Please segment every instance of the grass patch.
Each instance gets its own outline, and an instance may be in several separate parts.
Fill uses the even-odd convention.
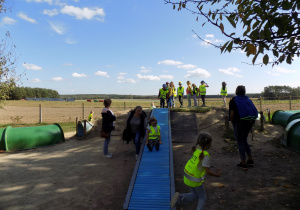
[[[55,123],[44,123],[38,124],[40,123],[30,124],[19,123],[21,124],[10,123],[12,124],[0,124],[0,129],[3,128],[5,128],[9,126],[14,127],[30,127],[39,126],[52,125]],[[76,130],[76,126],[74,122],[60,122],[62,123],[58,123],[61,127],[64,133],[71,132],[75,132]]]

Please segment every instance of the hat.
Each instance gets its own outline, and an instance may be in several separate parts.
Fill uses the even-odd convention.
[[[183,83],[180,81],[179,81],[178,85],[179,83],[179,85]]]
[[[200,83],[205,83],[203,79]]]
[[[167,87],[167,85],[165,84],[163,84],[162,87]]]

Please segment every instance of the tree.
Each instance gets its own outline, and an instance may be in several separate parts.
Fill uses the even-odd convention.
[[[17,78],[15,76],[15,59],[14,52],[15,46],[10,43],[10,33],[6,31],[5,37],[2,41],[1,39],[0,48],[0,101],[7,99],[9,96],[10,91],[16,86],[16,82]],[[7,10],[3,7],[4,1],[4,0],[0,0],[0,14],[6,11]]]
[[[300,53],[300,20],[299,16],[300,4],[300,0],[202,0],[198,1],[190,0],[181,1],[171,0],[163,0],[167,4],[172,4],[174,9],[181,11],[184,8],[197,16],[196,20],[198,21],[198,16],[205,18],[205,22],[201,25],[203,26],[207,23],[219,28],[221,33],[229,40],[223,45],[219,46],[212,44],[221,50],[221,53],[230,52],[233,50],[242,50],[246,53],[247,57],[253,56],[252,63],[255,64],[258,56],[262,54],[262,63],[266,65],[270,63],[274,66],[286,61],[286,63],[291,64],[295,56],[299,57]],[[201,40],[204,40],[194,32]]]

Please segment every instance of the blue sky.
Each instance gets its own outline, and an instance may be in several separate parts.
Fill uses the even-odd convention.
[[[300,86],[300,62],[298,58],[290,65],[284,63],[278,66],[256,66],[250,65],[252,58],[247,58],[245,53],[238,51],[230,53],[220,54],[219,50],[203,42],[194,35],[193,30],[200,36],[217,45],[225,43],[227,40],[221,35],[220,30],[208,24],[202,27],[204,20],[200,17],[196,22],[196,16],[184,10],[180,11],[173,10],[171,5],[164,4],[163,0],[128,0],[124,1],[109,0],[6,0],[5,6],[12,10],[0,15],[0,38],[3,39],[6,31],[10,32],[13,43],[16,47],[17,61],[16,74],[26,73],[22,75],[20,86],[46,88],[57,90],[59,94],[119,94],[152,95],[157,94],[163,83],[173,81],[177,87],[178,82],[182,81],[185,87],[188,80],[199,86],[202,79],[209,85],[207,94],[220,94],[221,82],[226,81],[229,93],[234,93],[237,85],[245,85],[247,93],[257,93],[262,92],[264,87],[271,85],[287,85],[293,87]],[[257,60],[262,60],[261,56]]]

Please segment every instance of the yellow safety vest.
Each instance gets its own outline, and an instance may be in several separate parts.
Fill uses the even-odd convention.
[[[162,87],[160,90],[160,98],[165,99],[166,99],[166,96],[168,92],[167,88],[165,91]]]
[[[92,121],[93,117],[93,114],[90,114],[88,117],[88,121]]]
[[[200,85],[199,88],[201,96],[202,95],[206,95],[206,86],[204,85]]]
[[[172,88],[173,92],[173,96],[176,97],[177,96],[176,89],[175,87]]]
[[[183,87],[178,87],[177,90],[178,96],[182,96],[184,92],[184,87],[182,86]]]
[[[197,148],[195,152],[194,152],[192,157],[187,163],[184,170],[184,183],[189,186],[192,187],[196,187],[200,186],[204,182],[205,170],[203,167],[201,171],[198,169],[198,165],[201,164],[199,157],[202,152],[202,150],[198,149]],[[204,155],[210,157],[209,153],[207,151],[203,151]]]
[[[159,137],[160,135],[160,127],[161,126],[157,125],[157,133],[155,130],[152,125],[150,126],[149,139],[155,139]]]
[[[221,89],[221,93],[219,94],[227,96],[227,88],[226,86],[224,91],[222,87]]]
[[[193,90],[192,88],[191,93],[192,97],[194,93],[193,94],[194,90],[195,90],[197,97],[199,94],[199,93],[196,88],[197,87],[193,87]]]

